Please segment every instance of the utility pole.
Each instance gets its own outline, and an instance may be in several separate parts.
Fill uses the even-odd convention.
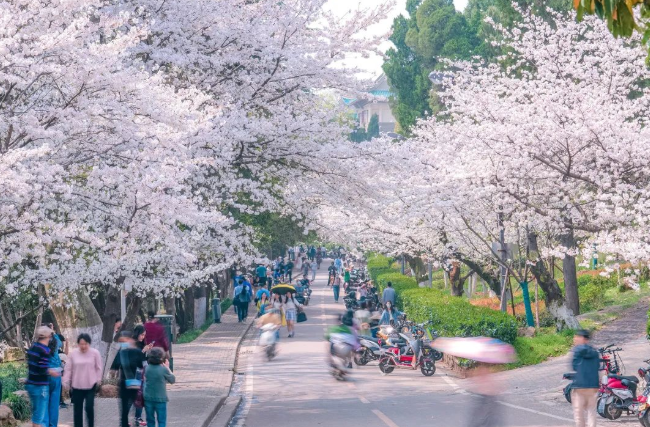
[[[501,261],[500,270],[501,297],[500,304],[500,309],[503,313],[507,311],[507,298],[506,296],[507,288],[506,284],[507,270],[505,266],[507,251],[505,243],[505,232],[503,220],[503,215],[500,211],[498,215],[499,235],[499,256]]]
[[[122,283],[120,293],[121,313],[121,320],[123,323],[126,317],[126,288],[125,281],[127,280],[123,280]]]
[[[428,263],[428,268],[429,288],[432,288],[432,262],[430,259]]]
[[[405,275],[405,256],[406,255],[402,254],[401,263],[401,274],[404,275]]]

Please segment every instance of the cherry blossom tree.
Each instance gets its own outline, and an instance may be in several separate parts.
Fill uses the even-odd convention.
[[[5,184],[0,191],[0,244],[4,257],[0,266],[0,281],[7,295],[47,283],[51,292],[69,292],[98,284],[115,287],[128,280],[138,293],[174,294],[237,262],[247,264],[258,258],[253,231],[236,220],[233,214],[272,211],[299,219],[307,227],[319,203],[332,202],[357,180],[349,163],[360,150],[347,141],[348,125],[340,119],[344,110],[326,101],[322,91],[345,90],[348,94],[364,87],[354,76],[356,70],[335,65],[351,53],[366,55],[376,49],[378,39],[361,35],[387,10],[384,6],[353,12],[341,18],[323,11],[324,0],[172,2],[166,1],[107,2],[88,0],[70,3],[12,0],[0,3],[0,176]]]
[[[575,257],[581,246],[589,246],[593,241],[628,258],[647,259],[648,183],[650,171],[642,160],[648,142],[646,113],[650,100],[646,88],[649,75],[644,63],[645,53],[638,40],[617,40],[610,37],[605,26],[594,18],[577,24],[573,18],[552,13],[553,22],[523,12],[524,20],[510,30],[496,26],[506,54],[492,65],[477,61],[449,63],[450,74],[439,94],[447,109],[418,124],[411,140],[386,142],[376,150],[386,152],[386,158],[368,179],[376,179],[378,168],[383,173],[374,187],[386,199],[380,204],[370,204],[367,216],[356,216],[367,225],[380,222],[386,225],[383,237],[406,250],[416,251],[478,263],[494,263],[506,266],[516,277],[513,260],[504,260],[493,249],[491,243],[499,240],[499,229],[504,228],[506,242],[519,242],[530,270],[544,291],[548,310],[562,323],[575,327],[579,305],[576,282]],[[554,255],[563,258],[566,303],[561,291],[542,259]]]

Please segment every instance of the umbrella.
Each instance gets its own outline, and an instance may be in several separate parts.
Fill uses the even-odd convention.
[[[271,292],[276,294],[283,295],[287,294],[288,293],[296,293],[296,290],[294,286],[287,284],[279,284],[271,288]]]
[[[512,346],[497,339],[486,337],[472,337],[468,338],[438,338],[430,344],[432,347],[447,354],[472,360],[485,363],[497,364],[514,362],[516,358],[516,352]]]

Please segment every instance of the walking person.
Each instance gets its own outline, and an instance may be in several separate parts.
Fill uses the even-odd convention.
[[[158,427],[166,427],[167,417],[167,406],[168,398],[166,388],[166,384],[175,384],[175,377],[169,369],[169,361],[165,358],[165,354],[162,349],[155,347],[149,351],[147,359],[148,364],[144,374],[144,398],[147,422],[148,427],[156,427],[156,420]]]
[[[102,378],[103,366],[101,356],[98,350],[91,348],[91,338],[87,333],[82,333],[77,338],[77,348],[69,355],[63,377],[63,386],[66,390],[70,390],[71,398],[73,405],[73,411],[74,427],[83,427],[83,413],[85,408],[87,427],[94,427],[94,401],[95,393],[101,383]]]
[[[341,275],[342,271],[342,267],[343,265],[342,260],[338,257],[337,257],[334,262],[334,264],[337,270],[337,274],[340,275]]]
[[[334,281],[334,279],[337,273],[337,269],[335,266],[334,261],[332,261],[330,266],[328,268],[328,286],[332,285]]]
[[[258,283],[260,288],[264,288],[266,285],[267,272],[267,268],[261,263],[257,266],[256,270],[256,274],[258,279]]]
[[[316,249],[313,245],[310,250],[310,259],[311,261],[315,261],[316,253]]]
[[[347,288],[349,286],[350,282],[351,275],[349,269],[346,269],[344,273],[344,281],[345,285],[343,285]]]
[[[293,293],[287,293],[284,298],[283,304],[283,308],[285,319],[287,324],[288,336],[290,338],[295,336],[295,323],[297,319],[297,311],[299,307],[303,306],[295,300]]]
[[[389,301],[393,306],[395,304],[396,298],[396,293],[392,286],[392,282],[389,281],[387,284],[387,288],[385,288],[382,294],[382,304],[386,305]]]
[[[311,280],[312,282],[315,281],[315,277],[318,269],[318,266],[316,261],[312,261],[311,264]]]
[[[155,316],[155,311],[148,311],[148,320],[143,325],[146,332],[144,339],[145,346],[146,345],[154,344],[156,347],[160,347],[167,352],[169,352],[169,343],[168,339],[167,334],[163,326]]]
[[[334,295],[335,302],[339,303],[338,302],[340,294],[341,283],[341,279],[340,275],[335,274],[335,276],[333,280],[332,287]]]
[[[302,260],[301,271],[302,275],[304,278],[308,278],[310,269],[310,265],[309,261],[304,258]]]
[[[596,416],[597,394],[599,386],[599,376],[600,362],[599,353],[589,344],[590,336],[589,332],[585,330],[578,330],[574,336],[574,344],[572,366],[574,371],[576,372],[571,395],[575,423],[576,427],[596,427]]]
[[[63,370],[61,359],[59,353],[63,345],[61,340],[58,335],[54,331],[53,323],[51,323],[41,325],[49,328],[53,331],[48,344],[51,354],[48,367],[59,372],[60,376],[49,376],[48,383],[48,408],[44,416],[43,423],[45,427],[57,427],[58,425],[61,394],[62,388],[61,377]]]
[[[49,395],[50,377],[61,377],[60,369],[50,368],[50,359],[52,355],[52,351],[49,344],[53,334],[53,330],[46,326],[41,326],[36,329],[35,340],[27,352],[28,376],[25,384],[25,388],[30,398],[32,409],[32,427],[43,427],[48,409],[49,403]]]
[[[120,349],[116,355],[110,368],[114,375],[120,377],[119,384],[120,409],[121,413],[121,427],[129,427],[128,418],[129,412],[131,407],[134,403],[137,396],[138,387],[130,384],[137,380],[138,370],[143,370],[144,353],[136,347],[132,332],[128,331],[123,331],[120,335]]]
[[[146,330],[143,325],[136,325],[133,331],[133,335],[135,339],[135,347],[142,351],[144,360],[146,359],[146,355],[154,346],[155,342],[151,342],[148,344],[146,344]],[[142,418],[143,407],[135,406],[135,427],[142,427],[146,426],[146,422]]]
[[[233,305],[237,308],[238,322],[242,323],[244,319],[245,307],[247,307],[249,301],[247,294],[247,290],[243,284],[243,280],[240,280],[234,291]]]
[[[285,265],[285,278],[287,283],[291,283],[292,281],[292,271],[294,267],[294,265],[293,260],[290,259]]]

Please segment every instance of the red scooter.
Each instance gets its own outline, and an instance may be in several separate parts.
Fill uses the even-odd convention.
[[[636,392],[639,380],[636,376],[626,376],[620,375],[620,356],[617,354],[623,349],[617,348],[606,351],[612,355],[612,359],[603,357],[607,370],[607,375],[603,377],[598,395],[597,408],[598,414],[604,418],[612,420],[618,419],[625,410],[628,415],[633,414],[638,414],[641,402]],[[643,401],[645,396],[641,396]]]
[[[379,368],[383,374],[390,374],[395,368],[408,369],[420,369],[421,373],[426,376],[430,376],[434,375],[436,369],[434,360],[430,356],[428,351],[424,353],[422,343],[415,339],[400,333],[400,337],[408,343],[414,343],[414,345],[399,346],[397,345],[386,348],[382,348],[382,352],[379,361]],[[418,357],[417,364],[413,367],[413,361],[414,353],[412,349],[413,346],[417,347]]]

